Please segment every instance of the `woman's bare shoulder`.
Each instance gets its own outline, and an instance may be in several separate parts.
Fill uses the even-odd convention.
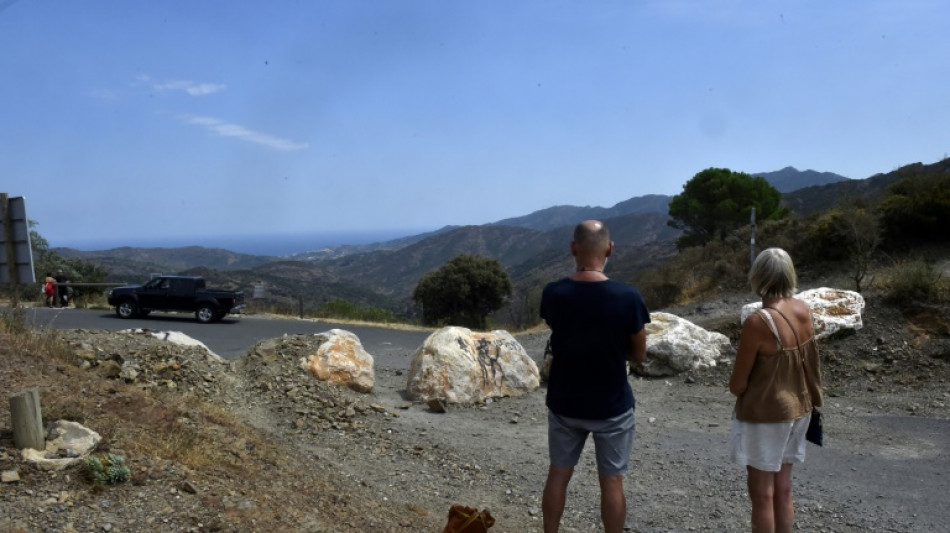
[[[813,319],[811,307],[805,302],[796,298],[790,301],[792,302],[791,310],[794,316],[794,319],[811,331]]]

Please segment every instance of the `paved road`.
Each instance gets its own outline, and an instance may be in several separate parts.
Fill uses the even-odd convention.
[[[359,337],[364,349],[374,357],[376,365],[385,368],[407,369],[411,357],[428,336],[429,332],[395,330],[377,327],[332,324],[307,320],[287,319],[277,319],[249,316],[228,317],[217,323],[199,324],[192,314],[166,313],[153,313],[148,318],[126,320],[118,318],[112,310],[99,310],[27,308],[24,312],[26,320],[36,328],[107,330],[115,331],[124,329],[145,328],[156,331],[179,331],[202,342],[215,353],[226,359],[234,359],[242,356],[259,340],[278,337],[288,334],[318,333],[335,328],[351,331]]]

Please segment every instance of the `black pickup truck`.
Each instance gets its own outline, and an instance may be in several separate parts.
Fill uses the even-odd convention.
[[[143,285],[130,285],[113,288],[108,293],[108,304],[116,308],[116,314],[122,318],[144,317],[152,311],[179,311],[194,312],[198,321],[204,324],[220,320],[229,313],[241,313],[244,308],[244,295],[242,291],[230,291],[205,289],[205,279],[195,276],[168,276],[164,275],[155,277]]]

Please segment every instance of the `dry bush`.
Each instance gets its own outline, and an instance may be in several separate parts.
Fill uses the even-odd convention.
[[[816,220],[791,217],[782,220],[766,222],[757,229],[755,251],[751,249],[749,228],[740,228],[722,240],[711,241],[705,245],[683,249],[674,257],[665,263],[642,272],[635,281],[651,308],[662,308],[678,304],[684,304],[713,298],[724,292],[748,291],[747,274],[754,255],[767,248],[776,247],[784,249],[793,257],[800,280],[808,280],[817,276],[833,280],[836,285],[849,285],[853,280],[853,265],[848,261],[830,261],[815,252],[808,239]]]
[[[711,295],[724,291],[742,290],[746,283],[746,274],[748,267],[748,246],[740,243],[737,237],[730,237],[722,241],[712,241],[703,246],[691,247],[683,250],[676,256],[662,265],[648,269],[638,276],[637,285],[652,308],[662,308],[677,304],[683,304],[707,298]]]
[[[133,387],[127,387],[123,391],[102,404],[102,416],[96,422],[109,436],[109,445],[122,449],[134,457],[148,457],[174,461],[194,469],[214,468],[229,465],[231,461],[225,443],[229,442],[222,434],[234,435],[238,434],[253,438],[253,431],[249,430],[221,408],[202,402],[194,396],[180,396],[174,393],[159,393],[154,396]]]
[[[59,339],[54,330],[47,329],[33,330],[25,323],[21,308],[17,308],[8,313],[0,314],[0,334],[4,334],[4,344],[9,350],[26,355],[40,355],[58,362],[72,362],[76,359],[68,346]]]
[[[924,303],[933,303],[946,301],[950,287],[950,282],[936,267],[933,263],[921,260],[907,260],[899,262],[882,273],[875,285],[884,291],[886,299],[892,304],[908,306]]]

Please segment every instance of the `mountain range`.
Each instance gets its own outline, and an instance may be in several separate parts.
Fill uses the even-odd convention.
[[[220,249],[198,247],[176,248],[121,248],[90,252],[58,247],[58,253],[96,263],[108,268],[110,281],[140,282],[153,273],[185,272],[203,274],[213,285],[246,289],[264,283],[270,296],[289,298],[304,296],[310,307],[335,298],[401,310],[408,309],[412,291],[421,276],[461,253],[497,258],[508,271],[517,290],[562,275],[573,267],[567,249],[573,227],[578,221],[592,218],[607,221],[616,245],[609,268],[612,278],[631,279],[638,271],[675,255],[674,240],[680,233],[667,225],[670,196],[648,195],[626,199],[610,207],[555,206],[520,216],[478,226],[447,226],[436,231],[373,244],[336,246],[280,257],[246,255]],[[837,174],[785,167],[777,172],[757,173],[782,192],[785,204],[794,211],[805,213],[824,208],[843,197],[856,194],[867,195],[883,194],[886,185],[899,178],[898,171],[853,181]]]

